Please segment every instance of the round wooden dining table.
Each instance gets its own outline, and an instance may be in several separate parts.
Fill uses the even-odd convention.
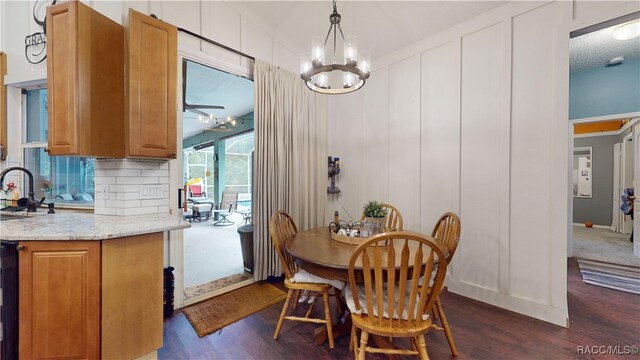
[[[285,248],[294,258],[299,267],[311,273],[328,279],[337,280],[348,282],[348,267],[350,258],[357,246],[333,240],[328,227],[321,227],[299,232],[285,243]]]
[[[348,275],[349,261],[357,246],[337,241],[331,238],[329,227],[320,227],[298,232],[292,238],[285,242],[285,247],[288,253],[293,256],[297,265],[301,268],[315,275],[328,279],[348,282],[349,278]],[[360,282],[362,278],[360,263],[356,263],[354,267],[355,271],[355,278],[356,282]],[[397,243],[396,262],[399,265],[401,253]],[[445,257],[448,253],[448,249],[444,246],[439,246]],[[408,245],[413,252],[416,249],[415,244]]]

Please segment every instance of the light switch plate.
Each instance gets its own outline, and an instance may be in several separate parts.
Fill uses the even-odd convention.
[[[143,199],[159,199],[163,197],[162,186],[163,185],[141,185],[140,188],[140,198]]]

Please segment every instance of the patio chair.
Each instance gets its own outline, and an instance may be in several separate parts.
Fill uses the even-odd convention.
[[[212,202],[200,202],[196,204],[194,204],[190,207],[193,211],[193,216],[192,214],[193,219],[200,221],[203,216],[205,217],[205,220],[209,220],[212,214],[213,208],[214,206]]]
[[[216,210],[212,210],[212,214],[213,213],[217,214],[219,218],[218,221],[214,222],[213,226],[225,226],[232,225],[235,223],[227,218],[233,214],[237,206],[238,193],[232,193],[224,191],[223,190],[221,202]]]
[[[194,184],[195,185],[189,185],[188,188],[188,196],[187,201],[189,201],[195,204],[197,204],[203,202],[209,202],[209,200],[206,195],[206,193],[203,188],[203,185],[197,184],[198,185]]]

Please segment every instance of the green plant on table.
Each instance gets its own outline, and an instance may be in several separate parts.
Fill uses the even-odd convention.
[[[369,201],[369,202],[365,204],[363,208],[363,212],[365,217],[377,218],[381,218],[386,217],[387,213],[386,209],[381,202],[375,201]]]

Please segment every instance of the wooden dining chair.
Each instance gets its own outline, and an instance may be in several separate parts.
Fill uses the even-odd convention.
[[[387,210],[387,214],[385,218],[384,227],[389,231],[403,231],[403,219],[401,214],[395,206],[389,204],[383,203],[382,206]],[[364,212],[361,217],[361,221],[365,219]]]
[[[307,272],[299,268],[292,257],[286,250],[284,246],[285,242],[293,237],[297,232],[297,228],[290,215],[283,211],[278,211],[270,218],[269,229],[272,241],[283,266],[286,279],[285,278],[284,284],[288,291],[287,297],[277,324],[273,339],[277,339],[283,323],[285,319],[287,320],[326,324],[328,338],[330,348],[334,349],[334,344],[331,313],[329,299],[330,295],[336,298],[339,313],[342,313],[340,302],[340,294],[345,284],[336,280],[325,279]],[[306,313],[305,317],[291,316],[287,316],[288,307],[295,292],[294,309],[297,305],[297,299],[302,291],[308,291],[312,293],[322,294],[324,302],[325,319],[309,318],[315,302],[313,302]],[[335,291],[331,294],[329,291],[333,287]]]
[[[345,291],[345,297],[352,315],[352,343],[357,359],[364,360],[366,352],[405,355],[418,355],[422,359],[428,358],[424,335],[432,326],[431,311],[437,297],[437,291],[431,291],[426,287],[418,286],[421,277],[434,279],[432,289],[440,289],[443,283],[447,266],[444,247],[429,236],[412,232],[399,231],[377,234],[356,248],[350,259],[349,266],[349,283]],[[367,346],[370,334],[381,337],[394,337],[411,338],[412,347],[408,349],[396,348],[384,349]],[[355,275],[361,272],[363,282],[357,284]],[[356,335],[358,328],[361,332],[359,343]]]
[[[439,242],[447,247],[448,253],[445,258],[448,266],[449,265],[457,248],[459,242],[461,227],[461,223],[459,217],[454,213],[450,212],[446,212],[438,220],[433,229],[431,236]],[[451,330],[446,318],[439,295],[442,291],[442,286],[438,292],[433,310],[434,316],[437,311],[437,317],[441,323],[441,327],[434,324],[433,327],[438,330],[444,331],[453,356],[459,356],[454,342]]]

